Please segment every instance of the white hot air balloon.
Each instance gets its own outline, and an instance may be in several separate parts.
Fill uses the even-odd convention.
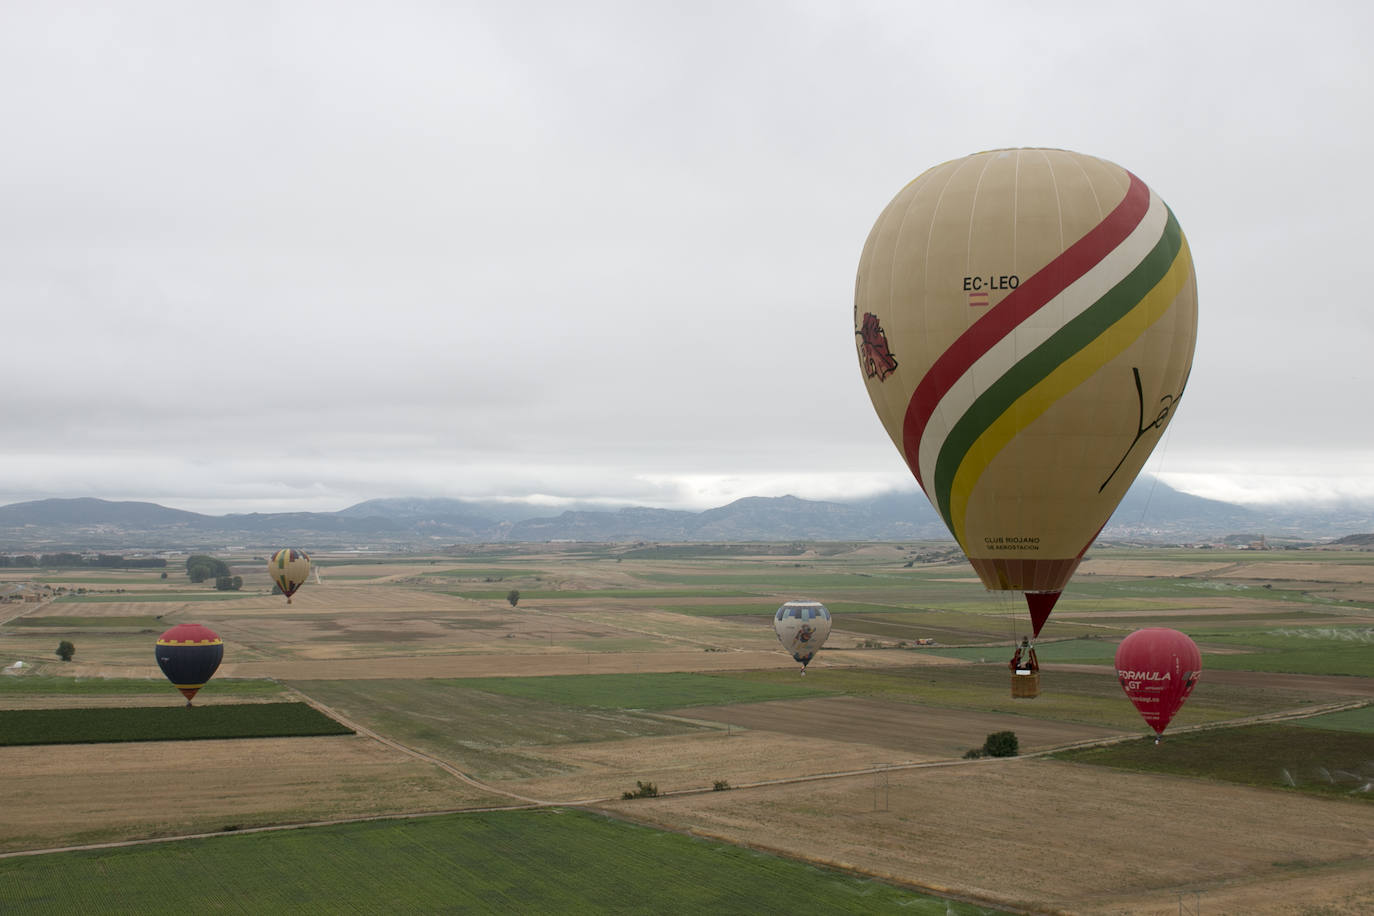
[[[777,637],[782,645],[803,666],[801,674],[805,674],[806,667],[826,641],[831,629],[831,616],[829,610],[820,602],[808,600],[792,600],[783,604],[775,613],[774,626]]]

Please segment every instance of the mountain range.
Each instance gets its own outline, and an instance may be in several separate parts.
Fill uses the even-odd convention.
[[[635,542],[946,540],[951,536],[924,496],[915,489],[848,501],[814,501],[790,496],[745,498],[701,512],[643,507],[609,510],[588,504],[554,513],[525,503],[437,498],[389,498],[368,500],[339,511],[208,515],[148,503],[87,498],[38,500],[0,506],[0,552],[120,549],[174,550],[207,546],[265,547],[287,543],[320,549],[365,547],[395,549],[433,548],[451,544],[564,541]],[[1142,478],[1133,486],[1101,534],[1101,540],[1177,543],[1228,540],[1245,542],[1263,537],[1273,542],[1318,541],[1374,531],[1374,505],[1298,506],[1261,510],[1189,495],[1151,478]]]

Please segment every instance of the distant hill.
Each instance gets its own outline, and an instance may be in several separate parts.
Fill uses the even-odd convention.
[[[168,526],[191,524],[206,517],[191,512],[163,507],[154,503],[127,501],[115,502],[94,498],[58,499],[54,498],[0,506],[0,528],[21,527],[26,525],[45,526],[77,525]]]
[[[12,552],[123,548],[169,550],[228,545],[264,548],[292,544],[320,549],[352,548],[413,549],[464,543],[564,541],[760,541],[949,540],[949,534],[928,501],[913,488],[850,501],[814,501],[790,496],[745,498],[701,512],[642,507],[607,510],[587,504],[557,512],[515,501],[412,498],[373,499],[332,513],[258,513],[215,516],[167,508],[152,503],[112,501],[91,498],[38,500],[0,507],[0,550]],[[1149,477],[1136,482],[1102,532],[1101,539],[1167,544],[1227,539],[1246,541],[1265,536],[1271,541],[1332,538],[1374,532],[1374,507],[1349,505],[1333,508],[1305,507],[1259,510],[1187,495]]]

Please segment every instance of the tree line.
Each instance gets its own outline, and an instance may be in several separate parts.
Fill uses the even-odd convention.
[[[242,577],[233,575],[231,567],[225,562],[207,555],[191,555],[186,562],[186,571],[191,582],[200,583],[214,578],[216,589],[221,591],[240,590],[242,586]]]

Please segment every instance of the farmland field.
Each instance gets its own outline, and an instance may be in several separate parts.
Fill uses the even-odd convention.
[[[0,901],[26,912],[107,912],[113,899],[135,912],[176,914],[229,907],[273,913],[366,912],[549,912],[552,900],[559,913],[656,912],[751,914],[771,912],[844,913],[988,914],[996,911],[940,900],[891,885],[680,834],[655,830],[572,810],[552,809],[543,811],[453,815],[410,821],[384,820],[307,830],[190,840],[169,848],[142,846],[105,851],[0,860]]]
[[[1374,727],[1367,707],[1347,713],[1320,717],[1313,721],[1326,720],[1326,725],[1308,728],[1285,724],[1255,725],[1173,736],[1158,744],[1146,739],[1103,747],[1065,751],[1057,756],[1063,759],[1142,772],[1166,773],[1225,780],[1229,782],[1345,797],[1374,805],[1374,744],[1368,734]]]
[[[304,700],[359,732],[355,736],[0,747],[0,805],[11,828],[0,844],[7,851],[215,830],[537,803],[591,810],[976,899],[984,906],[1089,913],[1176,913],[1180,889],[1197,891],[1207,912],[1361,913],[1374,907],[1374,808],[1362,786],[1374,757],[1374,554],[1333,550],[1262,551],[1095,548],[1054,612],[1039,644],[1042,695],[1033,700],[1011,699],[1006,659],[1028,622],[1016,599],[988,593],[948,551],[910,545],[565,545],[514,545],[412,557],[315,556],[319,574],[286,605],[252,555],[227,558],[245,585],[239,593],[188,585],[183,572],[103,574],[78,583],[86,593],[0,609],[0,710],[181,706],[152,660],[155,634],[180,622],[204,623],[225,638],[225,661],[193,710]],[[1135,628],[1166,625],[1189,633],[1203,650],[1203,678],[1159,745],[1120,690],[1112,665],[1117,643]],[[821,599],[835,613],[834,632],[804,677],[773,636],[771,614],[784,599]],[[1112,825],[1147,821],[1161,804],[1209,814],[1174,832],[1168,854],[1151,859]],[[1002,729],[1018,733],[1021,758],[965,761],[964,753]],[[180,843],[152,848],[139,876],[176,863]],[[553,882],[551,864],[522,859],[521,881]],[[664,901],[629,868],[623,892]],[[17,579],[57,586],[61,573],[25,569]],[[641,781],[657,785],[660,798],[621,799]],[[71,663],[53,655],[59,638],[77,646]],[[326,892],[303,878],[294,887],[305,897]]]

